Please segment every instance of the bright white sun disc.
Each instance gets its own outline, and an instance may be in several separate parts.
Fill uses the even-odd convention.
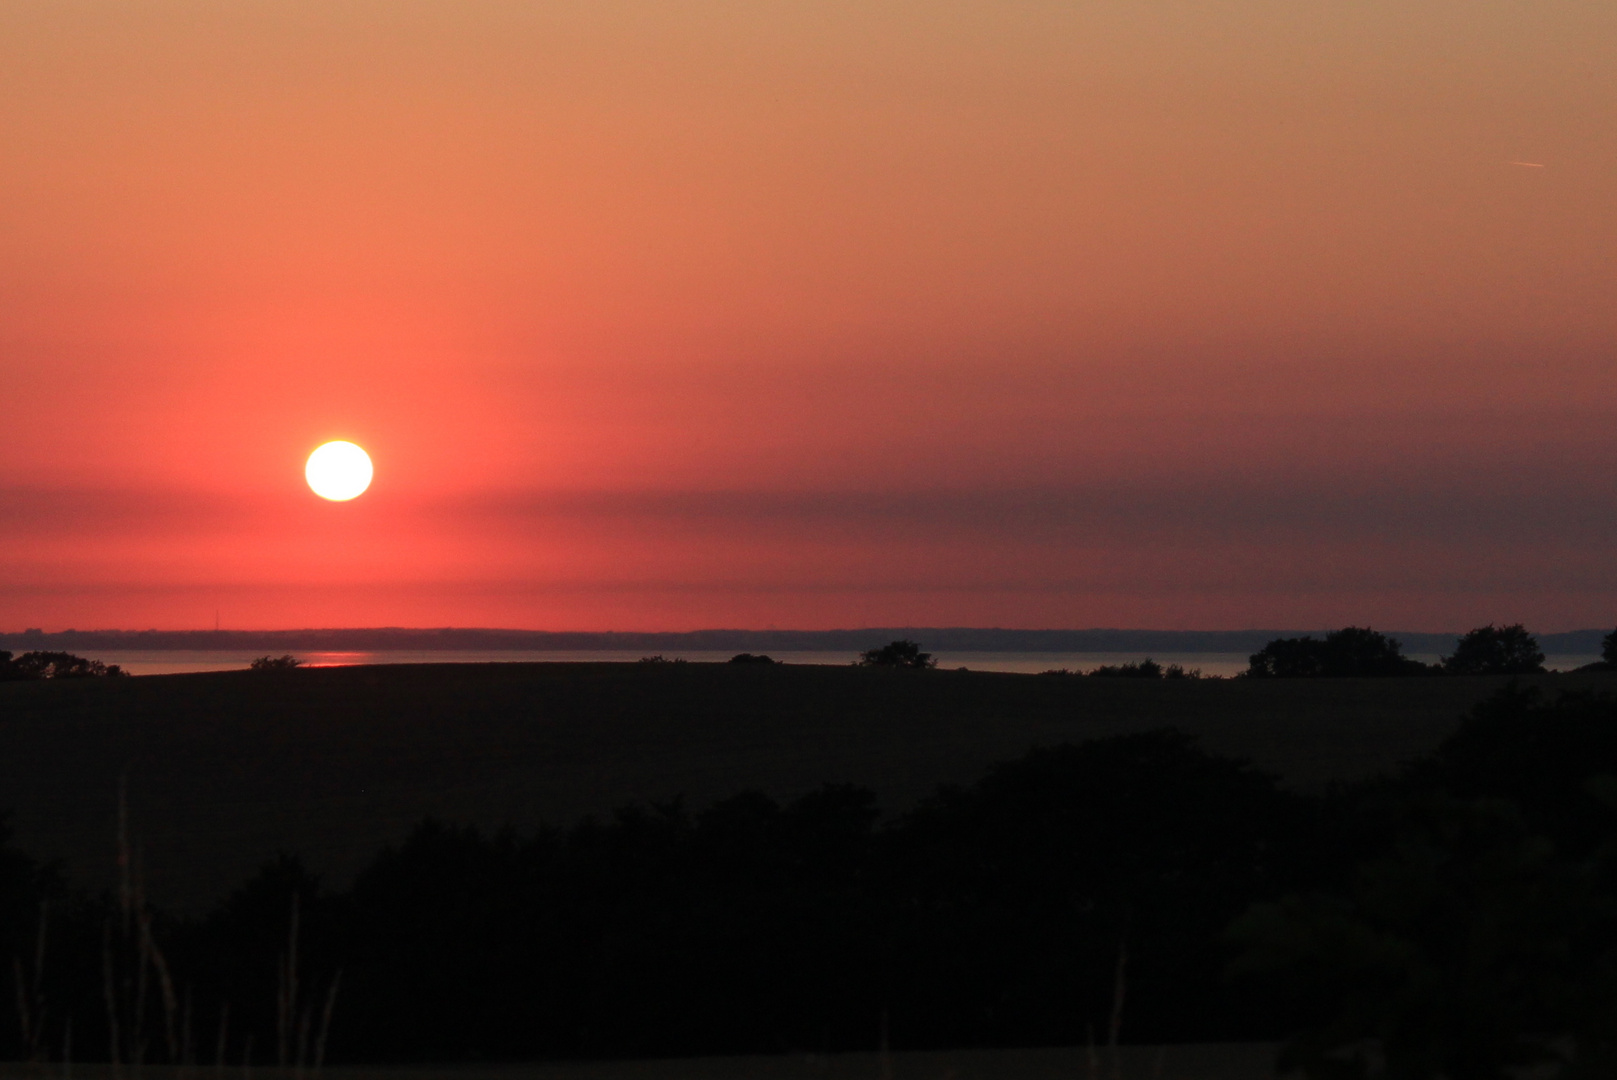
[[[309,487],[318,495],[331,501],[345,501],[355,498],[367,489],[373,477],[373,466],[368,454],[360,447],[348,441],[332,441],[318,447],[309,457],[304,471]]]

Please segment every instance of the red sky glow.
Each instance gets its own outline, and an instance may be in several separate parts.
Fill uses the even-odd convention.
[[[1617,605],[1617,64],[1617,7],[1591,2],[1189,2],[650,0],[284,0],[0,1],[0,629],[229,627],[492,625],[564,630],[899,625],[1456,628],[1522,620],[1543,631],[1613,624]],[[376,462],[374,486],[351,504],[324,503],[303,484],[303,459],[331,438],[359,442]]]

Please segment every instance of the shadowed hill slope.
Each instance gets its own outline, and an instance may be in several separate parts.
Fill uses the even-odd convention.
[[[338,881],[425,815],[490,826],[569,820],[631,802],[682,796],[698,805],[751,787],[785,799],[832,781],[871,787],[889,812],[906,808],[941,782],[973,781],[989,763],[1018,756],[1030,747],[1173,725],[1198,736],[1211,752],[1246,757],[1302,788],[1383,772],[1434,748],[1467,709],[1506,681],[1488,678],[1229,681],[1102,680],[959,672],[906,672],[833,667],[676,664],[442,664],[223,673],[0,685],[0,807],[11,807],[19,845],[41,857],[66,859],[71,876],[95,884],[110,878],[118,777],[127,775],[130,807],[154,901],[184,909],[206,905],[279,850],[295,852]],[[1614,675],[1545,675],[1521,681],[1560,688],[1617,688]]]

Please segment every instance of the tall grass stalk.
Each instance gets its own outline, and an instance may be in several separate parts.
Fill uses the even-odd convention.
[[[277,1065],[284,1069],[288,1063],[289,1048],[296,1009],[298,972],[297,967],[300,908],[300,896],[295,890],[291,896],[287,950],[279,957],[276,1030],[277,1036]]]
[[[335,1003],[343,972],[339,969],[335,975],[327,992],[322,1012],[320,1025],[315,1045],[314,1068],[314,1075],[318,1077],[323,1067],[326,1045]]]
[[[28,1062],[43,1061],[44,1048],[43,1041],[46,1017],[46,1006],[43,982],[48,916],[48,900],[42,899],[40,904],[34,956],[31,975],[27,972],[21,956],[14,956],[14,972],[19,1025]]]
[[[226,1063],[226,1054],[229,1024],[229,1003],[225,1002],[221,1005],[216,1042],[215,1067],[215,1080],[223,1080]]]
[[[1114,975],[1112,1007],[1108,1027],[1108,1043],[1114,1080],[1122,1080],[1122,1071],[1120,1045],[1120,1035],[1127,987],[1126,974],[1128,956],[1127,951],[1126,939],[1120,941]]]
[[[137,1071],[146,1063],[151,1046],[148,1030],[154,995],[161,1010],[163,1048],[170,1063],[181,1062],[180,1010],[170,967],[153,931],[154,914],[146,896],[143,854],[139,846],[131,841],[127,794],[127,775],[119,781],[117,815],[118,912],[104,920],[102,958],[103,994],[108,1024],[108,1060],[114,1080],[121,1080],[125,1064]]]
[[[889,1011],[885,1008],[881,1012],[878,1052],[880,1075],[880,1080],[893,1080],[893,1066],[890,1048],[889,1025]]]
[[[341,970],[336,973],[328,986],[317,1018],[313,1001],[306,1001],[299,966],[301,915],[300,895],[294,890],[290,905],[287,947],[278,962],[277,1020],[277,1062],[280,1068],[292,1068],[294,1080],[302,1080],[311,1070],[317,1077],[323,1065],[330,1024],[341,979]]]
[[[1120,1043],[1120,1037],[1127,986],[1127,948],[1126,939],[1120,939],[1118,954],[1115,966],[1112,993],[1112,1003],[1107,1025],[1107,1048],[1113,1080],[1123,1080],[1122,1057]],[[1096,1043],[1094,1023],[1086,1022],[1087,1039],[1086,1054],[1088,1080],[1100,1080],[1101,1065]],[[1163,1061],[1159,1055],[1156,1066],[1156,1070],[1159,1075]]]
[[[192,998],[191,987],[187,985],[184,995],[181,1018],[180,1050],[178,1062],[183,1068],[194,1064],[194,1055],[192,1041]]]

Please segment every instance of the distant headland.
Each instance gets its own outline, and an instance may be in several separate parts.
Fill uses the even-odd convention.
[[[622,650],[677,651],[857,651],[897,639],[916,640],[931,649],[952,652],[1068,652],[1242,653],[1256,651],[1275,638],[1325,633],[1322,629],[1176,630],[1109,629],[1016,629],[952,627],[880,627],[822,630],[783,630],[715,629],[673,632],[561,631],[471,628],[405,628],[385,627],[271,630],[30,630],[0,634],[0,648],[39,650],[238,650],[253,651],[506,650],[549,651]],[[1608,628],[1536,634],[1540,646],[1550,654],[1597,654]],[[1451,652],[1460,633],[1390,632],[1409,654]]]

